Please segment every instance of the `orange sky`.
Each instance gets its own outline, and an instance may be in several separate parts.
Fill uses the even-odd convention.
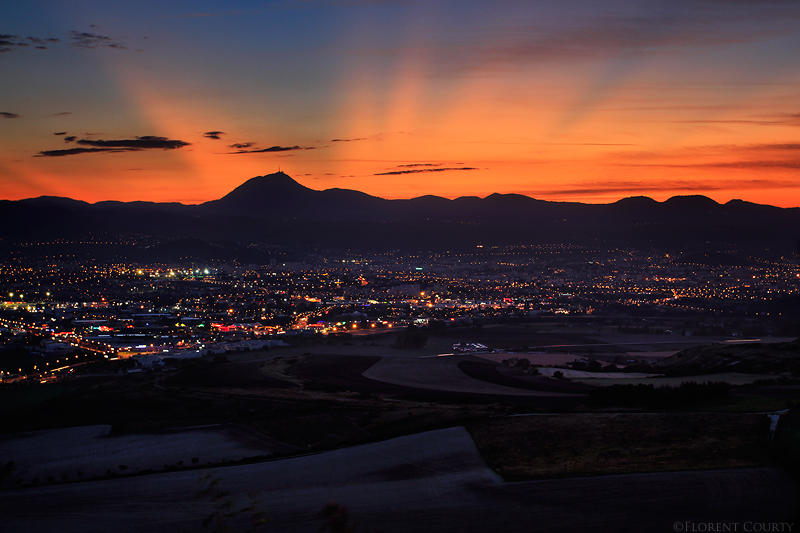
[[[105,199],[199,202],[218,198],[249,178],[281,169],[312,189],[343,187],[391,198],[434,194],[449,197],[515,192],[550,200],[606,202],[633,195],[646,195],[661,200],[677,194],[705,194],[721,202],[736,198],[783,206],[800,206],[799,80],[797,39],[781,20],[787,13],[777,12],[750,26],[747,11],[721,17],[712,31],[680,11],[670,14],[671,32],[651,38],[639,30],[620,42],[615,25],[655,24],[644,15],[591,13],[594,17],[529,29],[514,18],[538,14],[523,6],[519,13],[483,15],[476,10],[459,16],[482,39],[467,40],[447,26],[433,33],[430,22],[445,16],[414,2],[394,15],[407,18],[406,34],[392,34],[384,11],[331,13],[347,20],[347,25],[328,28],[325,20],[308,20],[291,11],[282,16],[320,42],[275,49],[267,42],[257,56],[243,56],[237,46],[248,47],[266,38],[235,15],[157,19],[147,27],[145,15],[106,16],[96,30],[121,39],[119,48],[99,39],[90,46],[64,42],[40,53],[21,46],[0,54],[0,66],[17,82],[0,91],[0,198],[16,199],[41,195],[67,196],[91,202]],[[53,156],[48,151],[103,146],[102,141],[135,139],[142,136],[157,136],[189,144],[171,149],[96,150]],[[91,13],[79,13],[61,30],[38,28],[31,12],[13,13],[28,35],[59,35],[92,19]],[[232,40],[207,51],[198,35],[211,28]],[[561,22],[557,10],[537,15]],[[282,151],[233,153],[282,146]],[[221,131],[218,140],[204,136],[206,131]],[[692,17],[716,16],[711,8]],[[252,143],[246,148],[230,147],[235,143]]]

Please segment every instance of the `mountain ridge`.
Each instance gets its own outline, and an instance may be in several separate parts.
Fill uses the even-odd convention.
[[[438,199],[450,202],[467,199],[510,198],[521,198],[556,204],[605,205],[610,205],[635,201],[649,202],[655,204],[665,204],[688,200],[723,205],[735,203],[783,209],[800,209],[800,207],[782,207],[769,204],[762,204],[741,199],[733,199],[723,203],[704,195],[675,195],[661,201],[645,195],[626,196],[610,202],[600,203],[546,200],[519,193],[506,193],[494,192],[485,196],[467,195],[452,198],[431,194],[408,198],[385,198],[354,189],[337,187],[325,189],[314,189],[302,184],[284,172],[278,172],[252,177],[219,198],[193,204],[180,202],[162,202],[142,200],[102,200],[91,202],[63,196],[45,195],[14,200],[0,198],[0,202],[61,201],[68,201],[94,205],[107,203],[130,204],[134,203],[147,204],[179,205],[188,207],[212,204],[241,193],[252,194],[254,188],[268,186],[273,192],[281,188],[284,193],[288,191],[318,193],[338,191],[356,193],[363,196],[392,202],[397,201],[410,201],[426,199]]]
[[[47,197],[0,202],[0,242],[46,241],[53,238],[80,239],[96,236],[149,238],[161,241],[173,239],[200,239],[209,242],[235,242],[258,246],[433,249],[470,247],[479,244],[585,243],[594,246],[669,248],[728,248],[765,249],[790,254],[800,240],[800,209],[770,206],[741,201],[720,203],[701,195],[675,196],[662,202],[643,196],[625,198],[609,203],[552,202],[518,194],[493,193],[484,197],[464,196],[453,199],[430,195],[406,199],[386,199],[355,190],[337,188],[317,190],[302,185],[283,172],[250,178],[221,198],[197,204],[101,201],[92,204],[67,198]]]

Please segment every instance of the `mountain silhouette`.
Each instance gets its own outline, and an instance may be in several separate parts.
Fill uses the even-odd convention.
[[[240,214],[262,217],[261,216],[298,218],[326,216],[336,218],[347,218],[364,213],[385,204],[386,200],[357,191],[344,189],[313,190],[302,185],[283,172],[251,178],[220,199],[207,202],[199,206],[205,211],[211,211],[215,213]]]
[[[217,200],[194,205],[174,203],[105,201],[92,204],[67,198],[41,197],[15,201],[0,201],[0,237],[5,245],[29,241],[51,241],[55,239],[132,238],[160,241],[182,239],[237,243],[242,246],[267,246],[364,249],[454,249],[484,244],[570,243],[592,245],[600,249],[614,247],[689,248],[697,250],[733,248],[790,255],[800,237],[800,209],[766,206],[735,199],[722,205],[704,196],[675,196],[661,203],[645,196],[625,198],[608,204],[545,201],[518,194],[492,194],[483,198],[468,196],[451,199],[428,195],[410,199],[390,200],[347,189],[312,190],[282,172],[251,178]]]

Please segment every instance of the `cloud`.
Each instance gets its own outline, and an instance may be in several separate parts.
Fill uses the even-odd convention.
[[[786,122],[793,124],[800,125],[800,112],[795,112],[791,113],[782,113],[773,115],[769,115],[769,116],[784,120]]]
[[[40,151],[35,157],[57,157],[81,154],[86,153],[109,152],[115,152],[130,151],[128,150],[124,150],[108,148],[69,148],[71,149],[50,150]]]
[[[352,142],[366,140],[368,139],[366,137],[362,137],[360,138],[339,138],[331,139],[330,143],[331,142]]]
[[[0,53],[10,52],[16,49],[32,47],[39,50],[46,50],[48,44],[56,43],[60,42],[60,39],[52,37],[43,38],[31,36],[23,37],[11,34],[0,34]]]
[[[231,148],[244,149],[251,147],[256,143],[250,142],[247,142],[243,143],[234,143],[228,146]]]
[[[684,146],[666,150],[619,152],[613,152],[614,157],[627,158],[626,162],[621,161],[609,163],[614,166],[635,167],[692,168],[794,168],[795,162],[791,158],[797,156],[800,151],[800,142],[789,140],[782,142],[742,144],[725,144]]]
[[[575,62],[592,62],[618,58],[624,62],[614,76],[625,76],[641,61],[661,56],[689,55],[701,50],[732,45],[757,43],[796,34],[800,8],[798,2],[786,2],[774,8],[760,3],[738,2],[723,9],[717,4],[712,5],[701,2],[647,2],[653,4],[649,10],[623,8],[624,2],[614,2],[607,9],[530,9],[527,2],[504,2],[503,18],[462,27],[462,37],[458,40],[433,34],[420,34],[411,45],[403,44],[404,51],[416,57],[425,57],[431,71],[441,75],[475,75],[523,69],[536,65],[562,65]],[[362,46],[353,52],[380,58],[396,58],[403,50],[395,46],[377,47]]]
[[[238,9],[234,9],[225,11],[209,12],[190,12],[172,15],[163,15],[162,18],[171,19],[190,18],[203,18],[220,17],[240,15],[253,14],[261,12],[267,8],[261,8],[259,9],[252,9],[248,10]]]
[[[742,169],[759,169],[776,168],[796,170],[800,170],[800,160],[741,160],[739,161],[728,161],[701,163],[652,163],[622,164],[618,166],[639,167],[683,168],[719,168]]]
[[[208,131],[203,133],[203,136],[207,138],[214,139],[218,139],[222,138],[220,136],[226,132],[220,131]]]
[[[403,170],[390,171],[379,173],[372,174],[376,176],[394,175],[411,174],[431,172],[460,171],[480,170],[475,167],[445,167],[443,168],[427,168],[423,169]]]
[[[80,139],[76,143],[86,146],[90,146],[93,148],[76,148],[40,151],[35,157],[58,157],[89,153],[114,152],[124,152],[139,151],[151,149],[162,149],[167,150],[180,148],[191,144],[184,141],[155,136],[141,136],[134,139],[110,140],[100,140]],[[65,142],[70,142],[75,140],[75,136],[65,137]]]
[[[68,132],[64,131],[60,131],[62,132],[54,132],[53,134],[57,136],[65,135]]]
[[[70,45],[77,47],[90,49],[103,48],[125,49],[128,47],[122,43],[115,40],[108,36],[94,33],[73,30],[69,32],[70,34]]]
[[[60,39],[56,38],[42,38],[30,36],[27,36],[26,39],[29,43],[33,44],[36,49],[41,50],[47,50],[47,44],[60,42]]]
[[[25,39],[33,44],[44,45],[55,42],[59,42],[59,39],[55,38],[41,38],[29,36]]]
[[[688,120],[672,121],[676,123],[699,124],[743,124],[752,125],[775,126],[779,126],[792,125],[796,124],[800,125],[800,118],[796,122],[784,120],[768,120],[746,119],[732,119],[728,120],[716,119],[713,120],[697,119],[695,120]]]
[[[29,36],[23,37],[12,34],[0,34],[0,53],[5,53],[10,52],[16,49],[33,47],[38,50],[47,50],[49,45],[62,42],[62,39],[54,37],[43,37]],[[68,33],[67,40],[72,46],[91,49],[96,48],[103,48],[126,49],[127,45],[108,36],[96,33],[73,30]],[[96,25],[90,25],[91,28],[96,28]]]
[[[748,146],[747,149],[754,150],[763,150],[767,151],[771,150],[784,151],[791,151],[800,150],[800,143],[774,143],[770,144],[756,144]]]
[[[635,146],[635,143],[603,143],[581,142],[574,143],[547,143],[548,145],[559,146]]]
[[[800,142],[792,141],[784,142],[693,146],[665,152],[637,153],[631,153],[627,156],[641,159],[637,161],[615,163],[613,166],[655,168],[694,168],[749,169],[753,170],[766,169],[774,169],[795,170],[800,169]],[[698,156],[714,158],[697,161]],[[641,161],[642,156],[647,159]]]
[[[64,141],[68,143],[69,142],[75,141],[77,137],[75,136],[66,136],[65,138],[64,136]]]
[[[20,115],[15,113],[7,112],[0,112],[0,118],[10,119],[19,118],[22,116]]]
[[[110,140],[99,140],[81,139],[77,141],[78,144],[97,147],[110,148],[132,149],[136,150],[143,149],[177,149],[191,144],[181,140],[174,140],[163,137],[155,136],[141,136],[134,139]]]
[[[16,35],[10,34],[0,34],[0,53],[4,53],[9,52],[16,48],[29,46],[29,44]]]
[[[780,113],[765,115],[759,115],[741,119],[697,119],[672,121],[676,123],[701,124],[740,124],[770,126],[800,126],[800,113],[793,112],[791,113]]]
[[[396,166],[400,168],[409,167],[433,167],[440,166],[443,164],[441,163],[413,163],[409,164],[401,164]]]
[[[540,197],[548,197],[568,195],[593,195],[621,193],[626,194],[631,194],[647,192],[651,193],[664,192],[671,193],[683,191],[693,192],[731,190],[766,189],[792,188],[797,186],[796,182],[767,179],[751,179],[747,180],[718,180],[714,181],[682,180],[674,180],[668,181],[660,180],[656,183],[641,181],[625,181],[589,182],[577,183],[570,187],[550,190],[526,191],[521,191],[522,193]]]
[[[67,116],[72,115],[72,112],[64,111],[66,112],[59,112],[53,113],[48,116],[53,117]]]
[[[281,152],[296,150],[300,150],[303,148],[297,145],[292,146],[273,146],[268,148],[260,149],[245,150],[241,150],[234,152],[229,152],[233,154],[256,153]]]

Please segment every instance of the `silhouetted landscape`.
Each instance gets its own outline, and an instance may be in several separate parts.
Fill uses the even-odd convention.
[[[294,249],[311,246],[320,248],[433,250],[470,248],[478,244],[503,245],[566,242],[589,245],[650,247],[660,249],[724,250],[728,248],[779,255],[791,254],[800,238],[800,208],[780,208],[735,200],[720,204],[704,196],[676,196],[659,203],[647,197],[631,197],[609,204],[588,204],[544,201],[517,194],[494,194],[484,197],[461,197],[451,200],[431,195],[405,200],[389,200],[346,189],[315,190],[302,186],[283,172],[250,179],[220,199],[196,205],[169,203],[104,201],[91,204],[66,198],[44,197],[0,203],[0,224],[6,245],[33,240],[146,239],[177,241],[174,245],[199,254],[212,255],[214,247],[228,249],[244,242],[268,243]]]
[[[790,533],[800,528],[800,125],[800,3],[636,0],[534,2],[470,0],[267,0],[124,2],[30,0],[0,5],[0,467],[0,532],[563,533]]]

